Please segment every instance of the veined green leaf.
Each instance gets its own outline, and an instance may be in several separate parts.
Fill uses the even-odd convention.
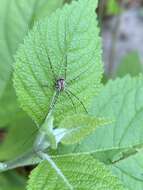
[[[92,155],[96,158],[108,165],[111,164],[113,171],[116,171],[116,175],[124,182],[129,189],[134,190],[142,190],[143,184],[141,172],[141,167],[142,169],[140,158],[142,161],[142,157],[143,137],[143,76],[141,75],[134,78],[127,76],[121,79],[117,79],[113,81],[109,81],[102,89],[98,96],[94,100],[91,107],[90,114],[96,117],[113,118],[114,122],[110,125],[97,128],[95,132],[86,138],[79,144],[70,147],[64,146],[59,147],[58,152],[62,154],[71,152],[88,152],[97,151]],[[141,151],[139,155],[137,152]]]
[[[101,149],[101,141],[104,135],[104,140],[102,143],[102,147],[127,147],[132,146],[136,144],[141,144],[143,141],[143,135],[142,131],[143,131],[142,125],[143,119],[143,95],[142,97],[143,91],[143,76],[141,75],[135,78],[131,78],[130,76],[127,76],[122,79],[118,79],[114,81],[110,81],[103,89],[97,98],[93,101],[91,110],[91,114],[98,117],[105,117],[110,118],[111,116],[116,120],[113,124],[108,127],[103,127],[96,131],[97,132],[94,137],[98,135],[98,143],[96,143],[96,149],[99,144]]]
[[[95,133],[86,138],[80,146],[76,147],[76,151],[87,151],[89,152],[95,150],[102,149],[113,148],[119,149],[119,151],[111,156],[109,161],[108,154],[104,154],[104,161],[110,163],[110,164],[114,163],[115,158],[121,154],[121,160],[119,159],[116,164],[121,166],[120,172],[116,172],[117,176],[126,183],[125,183],[130,189],[137,190],[142,190],[143,182],[141,179],[141,173],[135,172],[135,170],[139,171],[137,164],[136,166],[137,153],[130,154],[127,158],[124,156],[122,148],[134,149],[132,148],[137,145],[143,145],[143,76],[141,75],[133,79],[129,76],[127,76],[122,79],[118,79],[114,81],[110,81],[102,90],[98,97],[96,97],[92,104],[91,112],[93,116],[100,117],[109,118],[112,116],[115,120],[115,122],[109,126],[98,128]],[[132,160],[131,163],[134,168],[135,169],[131,169],[128,160]],[[136,155],[136,159],[132,159],[135,155]]]
[[[117,179],[117,178],[110,174],[110,172],[106,169],[104,165],[88,155],[66,155],[68,156],[63,156],[54,158],[54,160],[57,166],[58,166],[73,188],[74,189],[79,190],[83,189],[88,190],[86,189],[95,190],[123,190],[125,189]],[[42,162],[37,168],[33,170],[28,183],[27,190],[36,190],[51,189],[49,190],[58,189],[67,190],[69,189],[51,166],[47,161]]]
[[[115,164],[111,165],[111,168],[114,174],[119,177],[126,186],[129,187],[130,190],[142,190],[143,188],[143,164],[142,166],[143,160],[143,152],[141,151],[134,155],[126,158],[127,159],[119,160],[121,161],[114,163]]]
[[[19,43],[23,42],[23,38],[24,38],[28,31],[28,30],[32,28],[35,21],[36,21],[40,18],[50,14],[51,12],[62,5],[63,1],[64,0],[8,0],[1,0],[0,3],[0,59],[0,126],[9,124],[9,118],[6,122],[5,118],[7,115],[11,115],[11,111],[11,107],[13,107],[13,113],[12,115],[17,114],[17,109],[18,109],[15,96],[13,97],[14,92],[14,90],[11,85],[12,85],[12,64],[14,61],[13,56],[16,52],[17,48],[18,50]],[[7,104],[4,105],[4,101],[7,101]],[[12,96],[13,98],[7,98],[11,96]]]
[[[134,78],[127,76],[122,79],[117,79],[113,81],[109,81],[102,89],[98,96],[93,100],[89,113],[95,117],[112,118],[116,121],[108,126],[97,128],[96,132],[88,137],[83,143],[83,151],[90,151],[84,149],[84,145],[90,144],[90,150],[96,150],[104,148],[106,149],[115,147],[122,148],[133,146],[137,144],[142,144],[143,142],[142,124],[143,120],[142,114],[143,102],[143,76],[141,75]]]
[[[106,125],[110,123],[111,121],[108,120],[103,118],[97,118],[92,116],[86,115],[73,115],[68,117],[67,117],[61,122],[59,127],[63,128],[67,128],[69,131],[69,133],[62,139],[62,143],[65,144],[73,144],[77,143],[83,139],[87,136],[95,131],[97,127]]]
[[[23,109],[34,119],[36,123],[41,124],[44,120],[51,106],[51,102],[55,102],[54,116],[56,123],[62,120],[65,116],[76,112],[85,113],[85,106],[87,109],[92,99],[98,91],[102,74],[101,43],[99,36],[99,30],[97,26],[97,22],[95,12],[95,5],[96,0],[79,0],[78,2],[74,1],[71,5],[66,5],[62,10],[58,10],[48,19],[46,19],[36,24],[33,30],[29,34],[25,40],[23,45],[20,46],[16,56],[16,63],[14,67],[14,82],[16,91]],[[64,91],[59,94],[58,98],[54,95],[57,90],[55,84],[59,78],[64,78],[66,85]]]

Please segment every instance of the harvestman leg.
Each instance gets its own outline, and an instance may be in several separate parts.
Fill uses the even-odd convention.
[[[86,113],[88,113],[88,112],[86,108],[82,101],[72,92],[69,90],[67,90],[68,92],[78,100],[83,107]]]
[[[76,112],[76,108],[74,103],[70,95],[70,94],[76,98],[81,104],[86,112],[87,114],[87,111],[82,101],[75,95],[69,90],[65,90],[65,92],[71,101],[72,104],[75,109]],[[66,82],[67,76],[67,71],[68,63],[67,54],[66,52],[65,59],[65,64],[64,68],[65,66],[64,73],[64,78]],[[66,26],[65,28],[65,39],[64,40],[66,45]],[[79,76],[76,77],[76,78],[66,83],[69,84],[69,82],[70,82],[77,79]]]
[[[71,101],[76,113],[76,108],[74,103],[70,95],[70,94],[76,98],[81,104],[86,112],[87,114],[87,111],[82,101],[75,95],[69,90],[66,90],[65,88],[65,92]],[[68,63],[67,59],[67,55],[66,54],[65,68],[65,75],[64,73],[65,77],[65,81],[66,80],[67,68],[67,64],[68,66],[67,61]],[[77,78],[80,76],[75,77]],[[77,79],[72,79],[75,80]],[[67,84],[69,83],[68,81]],[[81,74],[82,74],[82,73],[81,72]]]
[[[87,72],[87,70],[84,70],[84,71],[79,74],[79,75],[72,79],[67,82],[68,85],[69,83],[69,85],[73,83],[73,81],[75,81],[83,74]]]
[[[86,108],[84,104],[74,93],[67,89],[66,91],[65,89],[66,93],[68,93],[69,96],[70,94],[76,98],[80,103],[83,107],[86,113],[88,113]],[[79,74],[79,75],[72,79],[68,82],[66,83],[69,85],[74,81],[80,77],[83,73],[87,72],[87,70],[84,71]],[[66,70],[65,69],[65,71],[66,71]],[[70,96],[70,98],[71,98],[71,97]],[[73,100],[72,101],[73,103]],[[74,106],[75,106],[75,105],[74,104]]]
[[[67,95],[72,104],[73,108],[75,109],[75,113],[77,113],[75,105],[69,93],[67,93],[69,92],[65,90],[65,92]]]
[[[57,80],[56,75],[54,71],[54,69],[50,58],[48,52],[47,47],[46,47],[44,42],[45,51],[49,62],[50,68],[52,72],[54,81],[56,81]],[[55,95],[54,95],[49,108],[48,113],[49,114],[55,105],[59,96],[59,93],[56,88],[56,92]],[[44,87],[48,87],[48,85],[41,85]],[[40,33],[40,30],[39,31]]]
[[[68,63],[67,54],[65,56],[65,63],[64,76],[65,82],[67,78],[67,68],[68,64],[66,63]]]
[[[88,113],[85,107],[83,102],[74,94],[69,90],[66,90],[65,88],[65,92],[71,101],[73,106],[75,109],[76,112],[76,108],[74,103],[70,95],[70,94],[76,98],[80,103],[83,107],[86,112],[87,113]],[[67,59],[67,55],[66,54],[65,68],[65,75],[64,73],[65,77],[65,81],[66,80],[67,68],[67,64],[68,66],[67,61],[68,63]],[[85,72],[80,73],[80,75],[78,75],[78,76],[66,83],[69,84],[72,82],[72,81],[77,79],[78,77],[79,79],[79,76],[87,71],[83,71]]]
[[[50,68],[52,72],[53,76],[53,78],[56,82],[56,75],[54,71],[52,63],[50,59],[48,51],[46,46],[45,43],[42,43],[44,46],[45,51],[49,62]],[[39,30],[40,36],[42,36],[40,29]],[[39,22],[38,24],[38,28],[41,28],[39,26]],[[42,41],[42,40],[41,39],[41,41]]]
[[[67,31],[66,22],[65,25],[65,34],[64,38],[65,50],[65,59],[64,72],[64,78],[66,82],[67,76],[67,68],[68,64],[67,53],[67,40],[66,29]]]
[[[76,98],[80,103],[83,107],[87,114],[88,112],[84,104],[74,93],[69,90],[67,90],[69,94],[70,94]],[[89,68],[85,70],[79,74],[79,75],[72,79],[67,82],[68,85],[72,84],[73,81],[77,81],[75,80],[78,79],[82,74],[86,73]]]

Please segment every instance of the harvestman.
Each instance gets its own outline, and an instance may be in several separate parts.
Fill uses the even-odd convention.
[[[86,108],[84,104],[73,92],[68,89],[67,90],[67,86],[71,84],[74,81],[79,78],[81,74],[85,73],[87,71],[84,71],[80,74],[74,78],[69,81],[66,82],[67,76],[66,78],[67,68],[67,54],[66,57],[66,62],[64,72],[64,77],[56,77],[56,75],[55,75],[51,61],[48,55],[47,54],[50,66],[51,69],[54,77],[55,84],[55,88],[56,92],[54,97],[53,98],[52,102],[50,106],[49,111],[50,113],[50,110],[54,108],[55,105],[60,94],[61,93],[65,92],[67,96],[71,102],[76,112],[76,108],[74,102],[71,97],[72,96],[77,99],[82,106],[85,112],[88,113]],[[46,88],[46,85],[45,86]]]
[[[67,88],[72,82],[79,78],[82,74],[87,72],[87,70],[86,70],[82,72],[77,76],[69,81],[65,81],[67,80],[67,70],[68,64],[67,53],[65,53],[64,58],[65,58],[64,71],[64,77],[60,77],[60,76],[57,77],[54,71],[54,69],[48,53],[47,47],[45,45],[45,43],[43,44],[45,49],[46,55],[48,59],[50,68],[53,76],[53,80],[55,81],[55,85],[54,87],[56,91],[55,96],[54,94],[53,98],[51,102],[51,106],[50,104],[48,114],[53,109],[57,101],[60,94],[65,92],[75,110],[76,113],[76,108],[74,102],[71,97],[72,96],[77,99],[77,100],[82,106],[85,112],[88,113],[86,108],[84,104],[72,91]],[[64,43],[67,50],[67,37],[66,32],[67,28],[65,24],[65,28]],[[40,34],[40,36],[42,36],[42,32],[41,34],[39,24],[38,22],[38,30]],[[41,86],[46,87],[48,87],[49,86],[43,85]],[[61,62],[63,62],[63,57],[62,60]],[[60,71],[60,68],[59,69]]]
[[[33,149],[27,153],[26,153],[19,157],[14,160],[3,163],[0,163],[0,172],[2,171],[6,171],[6,170],[15,168],[24,165],[22,166],[27,165],[28,161],[33,157],[35,156],[35,154],[42,160],[47,160],[50,164],[51,166],[63,180],[67,186],[70,190],[74,190],[73,186],[70,183],[66,177],[58,167],[52,159],[48,154],[44,152],[46,149],[51,147],[51,143],[47,137],[48,136],[44,129],[44,127],[42,131],[42,127],[41,125],[41,130],[39,130],[39,134],[38,134],[36,139],[34,143],[35,144]],[[48,121],[49,118],[48,118],[51,114],[51,112],[56,103],[57,99],[61,92],[66,92],[66,93],[70,99],[74,107],[74,104],[70,95],[73,95],[81,104],[86,112],[88,112],[87,111],[84,105],[80,99],[76,96],[69,90],[66,90],[66,74],[67,60],[67,55],[66,58],[66,63],[64,79],[63,77],[59,77],[57,80],[54,74],[55,83],[55,87],[56,91],[55,96],[53,96],[52,102],[48,112],[48,114],[45,120],[46,121]],[[58,129],[52,129],[53,135],[56,141],[56,144],[58,144],[61,140],[67,133],[68,131],[65,129],[60,129],[56,128]],[[67,82],[69,85],[72,81],[77,79],[83,72],[82,73],[73,79],[68,82]],[[54,73],[54,72],[51,62],[48,55],[49,62],[53,73]]]
[[[36,153],[36,155],[43,160],[47,160],[50,164],[52,167],[63,180],[67,186],[70,190],[74,190],[72,186],[62,172],[51,158],[47,153],[44,153],[44,150],[52,146],[51,145],[49,141],[48,139],[47,141],[47,134],[43,129],[43,132],[41,128],[41,132],[39,129],[39,133],[36,138],[35,143],[37,147],[33,150],[19,157],[12,161],[9,161],[5,163],[0,163],[0,171],[3,171],[14,168],[19,166],[26,165],[28,159],[29,160],[30,159],[32,155]],[[53,75],[53,78],[55,82],[55,87],[54,85],[55,90],[55,94],[52,99],[51,104],[49,108],[47,117],[46,117],[45,121],[48,121],[50,115],[57,101],[60,94],[65,92],[67,96],[71,102],[76,112],[76,108],[74,103],[71,97],[72,96],[77,99],[82,106],[85,112],[87,113],[87,110],[85,106],[81,100],[71,91],[67,89],[67,86],[80,77],[83,73],[87,72],[87,70],[86,70],[82,72],[77,76],[69,81],[66,82],[67,76],[67,69],[68,63],[67,58],[67,54],[64,56],[66,57],[64,67],[64,77],[56,77],[53,67],[53,66],[47,51],[46,51],[50,67],[51,70]],[[65,136],[67,131],[64,129],[53,129],[53,131],[52,132],[57,144],[61,141],[61,139]],[[66,33],[65,35],[65,43],[66,41]],[[49,86],[43,85],[43,87],[47,87]]]

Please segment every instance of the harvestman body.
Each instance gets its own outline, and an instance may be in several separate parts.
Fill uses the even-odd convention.
[[[57,80],[56,83],[56,89],[60,92],[64,90],[65,88],[65,83],[66,85],[64,78],[61,78]]]
[[[50,109],[52,109],[55,105],[59,95],[61,94],[59,93],[65,92],[67,96],[71,102],[76,112],[76,110],[75,105],[71,97],[72,96],[77,99],[82,106],[86,113],[88,113],[86,108],[82,101],[72,92],[68,89],[67,90],[66,85],[71,83],[72,81],[77,80],[75,79],[79,77],[79,76],[75,78],[66,83],[65,79],[62,77],[56,80],[55,88],[57,93],[56,94],[56,95],[53,101],[52,106],[50,106]]]

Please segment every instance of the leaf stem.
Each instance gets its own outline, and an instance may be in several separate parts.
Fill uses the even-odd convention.
[[[28,152],[13,160],[5,162],[1,163],[3,162],[0,162],[0,173],[8,170],[23,166],[30,165],[31,165],[31,164],[30,160],[34,158],[33,157],[35,156],[35,159],[33,160],[33,164],[38,163],[41,161],[37,159],[40,159],[37,157],[36,159],[36,153],[35,155],[34,150],[33,152],[32,150]]]
[[[42,132],[40,131],[34,143],[34,145],[32,149],[18,157],[10,161],[2,162],[0,162],[0,173],[8,170],[23,166],[31,165],[33,164],[37,164],[41,162],[43,160],[39,159],[38,151],[39,152],[45,151],[44,150],[49,148],[50,146],[50,145],[46,138],[45,140],[45,135],[43,131]],[[54,132],[53,130],[56,140],[56,141],[58,144],[67,132],[65,129],[54,129]]]

